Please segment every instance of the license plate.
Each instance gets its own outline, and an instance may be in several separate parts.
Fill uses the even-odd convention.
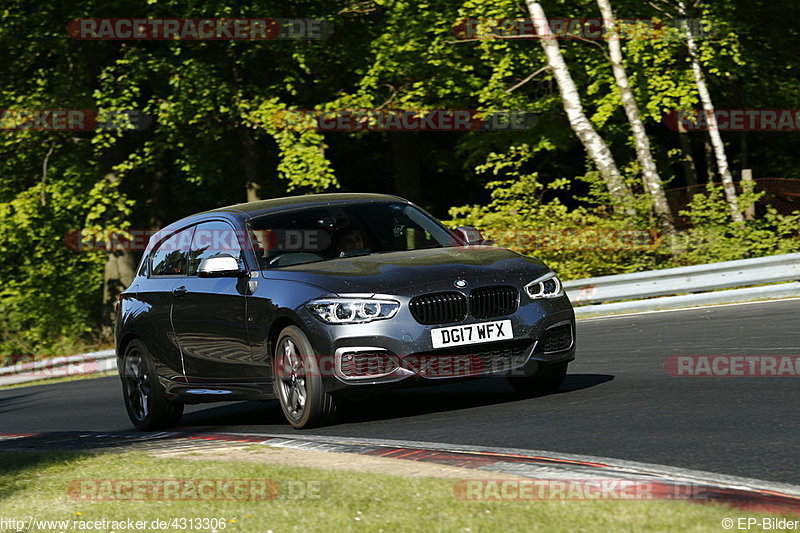
[[[513,339],[512,325],[510,320],[504,320],[500,321],[488,322],[473,324],[432,329],[431,331],[433,348],[440,348],[483,343],[500,340]]]

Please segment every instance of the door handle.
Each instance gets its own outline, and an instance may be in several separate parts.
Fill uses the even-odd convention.
[[[180,297],[185,295],[188,291],[186,287],[187,286],[181,286],[172,290],[172,292],[173,296]]]

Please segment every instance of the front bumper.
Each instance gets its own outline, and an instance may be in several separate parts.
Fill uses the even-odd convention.
[[[470,317],[455,326],[501,320],[511,320],[514,339],[438,350],[432,346],[431,330],[442,325],[425,326],[418,323],[409,312],[408,302],[394,296],[386,296],[402,302],[400,310],[395,318],[354,325],[326,325],[303,309],[298,310],[326,377],[326,386],[329,391],[417,381],[431,382],[481,376],[527,376],[535,373],[540,365],[574,360],[575,346],[575,324],[574,313],[567,297],[522,301],[515,314],[489,319],[474,319]],[[371,357],[380,363],[364,375],[348,373],[354,358]],[[559,332],[562,338],[568,331],[569,342],[552,342],[553,332]]]

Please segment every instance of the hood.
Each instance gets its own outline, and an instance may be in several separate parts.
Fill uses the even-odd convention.
[[[454,282],[459,278],[468,282],[467,290],[482,286],[505,284],[520,287],[549,271],[542,261],[501,248],[489,247],[451,247],[378,254],[336,259],[262,271],[265,278],[302,282],[318,286],[337,294],[348,293],[372,293],[410,296],[431,292],[455,290]]]

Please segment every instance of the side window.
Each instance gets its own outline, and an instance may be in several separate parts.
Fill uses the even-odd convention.
[[[222,254],[230,255],[237,259],[241,267],[243,261],[241,245],[239,241],[239,234],[229,223],[222,221],[209,221],[198,225],[193,238],[189,255],[188,270],[188,275],[196,275],[200,263],[207,258]]]
[[[151,275],[156,276],[177,276],[186,275],[187,269],[187,262],[186,260],[194,228],[194,226],[175,233],[161,243],[152,255],[151,264]]]

